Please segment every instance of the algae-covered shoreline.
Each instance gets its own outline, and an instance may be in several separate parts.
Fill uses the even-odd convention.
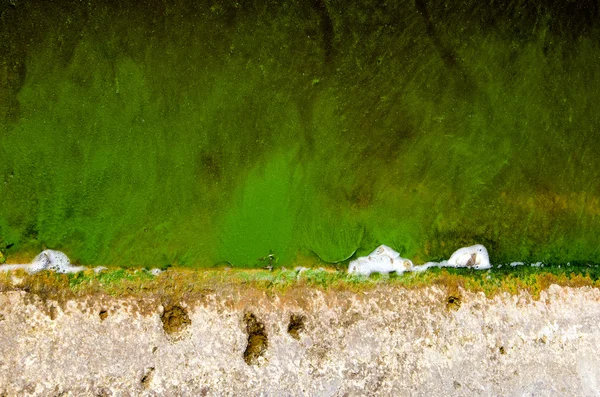
[[[155,276],[146,269],[125,269],[111,268],[98,273],[91,269],[73,274],[57,274],[45,271],[32,275],[22,271],[0,273],[0,291],[23,291],[49,300],[64,301],[89,296],[104,295],[122,298],[147,299],[157,301],[184,301],[191,305],[208,294],[218,295],[250,290],[273,297],[302,297],[302,291],[314,290],[336,292],[356,292],[376,290],[383,288],[417,290],[434,286],[447,292],[449,303],[453,298],[460,299],[460,290],[472,293],[483,293],[491,299],[500,294],[507,293],[513,295],[525,293],[536,299],[551,285],[600,288],[600,268],[596,265],[567,265],[559,266],[532,267],[528,266],[494,268],[487,271],[463,269],[433,268],[421,273],[406,273],[402,275],[373,275],[369,277],[351,275],[333,268],[304,268],[297,270],[276,269],[272,271],[264,270],[249,270],[228,268],[202,269],[171,268]]]

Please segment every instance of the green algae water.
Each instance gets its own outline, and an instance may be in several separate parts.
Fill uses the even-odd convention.
[[[61,250],[80,263],[131,266],[210,266],[225,262],[242,267],[292,264],[307,257],[333,263],[366,253],[383,243],[418,262],[447,258],[456,248],[477,243],[486,244],[493,262],[600,262],[600,156],[600,22],[597,2],[507,2],[497,6],[474,1],[429,3],[423,0],[390,2],[312,0],[284,2],[167,1],[151,0],[144,3],[107,1],[12,0],[0,2],[0,250],[6,258],[31,256],[46,247]]]

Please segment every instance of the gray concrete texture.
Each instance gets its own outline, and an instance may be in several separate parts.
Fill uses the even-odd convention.
[[[592,288],[565,288],[553,285],[536,300],[523,293],[518,296],[506,294],[489,299],[482,294],[463,291],[452,300],[444,290],[434,286],[411,290],[389,286],[360,292],[307,289],[300,294],[269,294],[256,290],[225,298],[221,295],[208,295],[194,306],[183,303],[168,307],[148,302],[106,296],[67,301],[59,305],[21,291],[0,293],[0,396],[419,396],[600,396],[600,290]]]

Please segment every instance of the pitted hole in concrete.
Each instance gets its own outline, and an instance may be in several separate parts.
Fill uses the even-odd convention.
[[[112,397],[113,395],[109,388],[104,387],[101,387],[95,391],[95,397]]]
[[[504,355],[506,354],[506,350],[504,346],[500,346],[499,349],[500,354]]]
[[[100,320],[103,321],[107,318],[108,314],[107,310],[101,310],[99,313]]]
[[[58,309],[53,305],[49,305],[48,310],[48,314],[49,318],[53,321],[57,318],[58,314]]]
[[[461,304],[461,297],[458,295],[449,295],[446,300],[446,308],[449,310],[457,310],[460,308]]]
[[[150,388],[155,369],[154,367],[149,367],[145,372],[140,382],[143,388],[148,389]]]
[[[305,327],[305,320],[306,320],[305,316],[298,314],[291,314],[287,331],[294,339],[299,340],[300,338],[300,332],[304,331]]]
[[[259,358],[264,356],[268,347],[268,338],[265,329],[264,324],[259,321],[254,314],[250,312],[246,312],[244,315],[244,321],[248,335],[248,341],[247,346],[243,354],[244,361],[249,365],[257,365]]]
[[[169,335],[181,332],[184,329],[192,323],[186,311],[182,307],[177,305],[165,307],[163,314],[161,316],[161,320],[163,324],[163,328],[165,332]]]

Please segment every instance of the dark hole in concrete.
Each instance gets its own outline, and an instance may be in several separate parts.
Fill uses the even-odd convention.
[[[146,389],[150,388],[153,376],[155,369],[154,367],[149,367],[146,371],[141,379],[141,385]]]
[[[502,355],[506,354],[506,348],[505,350],[504,346],[500,346],[502,347],[499,347],[499,350],[500,354],[504,354]]]
[[[103,321],[107,318],[108,314],[107,310],[101,310],[99,313],[100,320]]]
[[[55,306],[51,305],[48,309],[49,313],[49,316],[51,320],[55,320],[57,318],[58,314],[58,310]]]
[[[264,325],[256,317],[253,313],[247,312],[244,315],[244,321],[246,325],[246,329],[248,334],[248,343],[243,355],[245,362],[249,365],[256,365],[258,362],[258,358],[264,356],[268,347],[268,339]]]
[[[449,295],[446,301],[446,306],[448,310],[457,310],[460,308],[461,304],[461,298],[458,296],[453,295]]]
[[[181,307],[177,305],[166,307],[161,317],[161,322],[162,320],[164,330],[167,334],[171,334],[179,332],[192,323],[186,311]]]
[[[295,339],[300,340],[300,334],[305,328],[305,316],[297,314],[292,314],[290,317],[289,326],[288,324],[287,332]]]
[[[111,397],[112,395],[111,391],[107,388],[103,387],[95,391],[95,397]]]

